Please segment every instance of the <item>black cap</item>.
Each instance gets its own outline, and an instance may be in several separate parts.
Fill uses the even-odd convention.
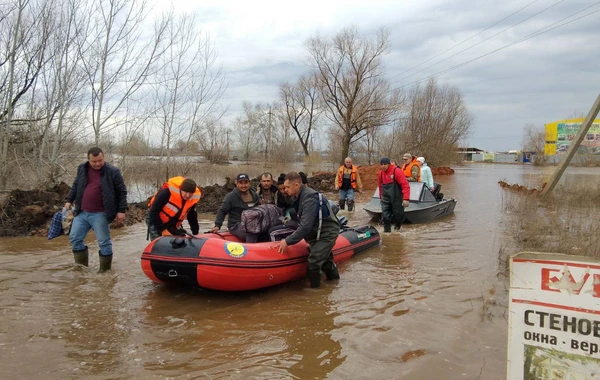
[[[242,174],[238,174],[236,179],[237,181],[241,181],[245,180],[246,181],[250,181],[250,179],[248,175],[246,174],[240,173]]]
[[[196,190],[197,186],[194,180],[187,178],[185,178],[180,187],[181,191],[192,193],[194,193]]]
[[[389,158],[387,157],[382,157],[380,160],[380,164],[390,164],[391,162]]]

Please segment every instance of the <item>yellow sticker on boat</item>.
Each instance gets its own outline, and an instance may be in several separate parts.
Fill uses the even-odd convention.
[[[238,258],[244,257],[247,253],[247,248],[243,245],[239,243],[234,242],[230,242],[225,244],[225,250],[231,257]]]

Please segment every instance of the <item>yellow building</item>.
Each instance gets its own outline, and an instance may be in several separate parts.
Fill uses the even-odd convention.
[[[545,155],[563,154],[567,151],[583,123],[586,118],[576,118],[574,119],[560,120],[545,125]],[[595,119],[586,136],[582,141],[580,149],[584,150],[588,153],[596,153],[600,152],[600,119]]]

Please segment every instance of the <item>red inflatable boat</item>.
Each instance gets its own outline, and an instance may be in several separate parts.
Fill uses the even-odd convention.
[[[144,272],[151,280],[161,283],[172,283],[224,291],[239,291],[263,288],[303,278],[307,272],[308,245],[304,240],[297,244],[288,247],[285,254],[279,254],[277,250],[278,242],[242,243],[234,236],[228,233],[220,234],[205,234],[194,237],[160,237],[151,242],[145,249],[141,258],[141,265]],[[379,244],[380,238],[378,231],[372,225],[353,228],[344,228],[340,233],[333,251],[335,263],[338,263]]]

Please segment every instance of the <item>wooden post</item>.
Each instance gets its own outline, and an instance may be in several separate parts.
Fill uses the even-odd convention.
[[[549,194],[554,188],[560,179],[563,173],[569,164],[594,121],[600,110],[600,95],[599,95],[574,139],[566,153],[565,157],[560,162],[548,183],[541,193],[542,196]]]

